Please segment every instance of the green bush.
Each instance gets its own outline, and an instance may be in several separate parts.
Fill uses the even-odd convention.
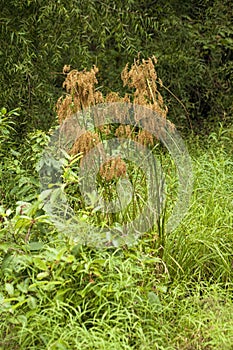
[[[19,140],[15,128],[15,126],[20,115],[17,109],[7,112],[6,108],[2,108],[0,111],[0,205],[8,207],[15,208],[16,201],[30,201],[37,198],[40,186],[38,173],[36,169],[36,165],[40,158],[45,145],[48,143],[49,137],[45,132],[38,130],[26,135],[23,143],[18,144]]]

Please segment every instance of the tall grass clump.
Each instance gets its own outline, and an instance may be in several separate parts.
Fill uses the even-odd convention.
[[[187,277],[188,279],[199,280],[220,281],[226,285],[233,279],[232,268],[232,248],[233,240],[232,231],[233,213],[232,190],[233,179],[232,174],[233,167],[232,158],[232,127],[226,130],[220,126],[218,131],[212,133],[207,137],[199,139],[196,136],[194,139],[190,138],[189,143],[190,152],[193,157],[193,162],[195,181],[191,206],[187,215],[178,229],[174,233],[168,243],[166,260],[171,267],[171,272],[178,276]]]

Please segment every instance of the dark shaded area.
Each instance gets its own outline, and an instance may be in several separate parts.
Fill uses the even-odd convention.
[[[224,120],[232,111],[233,33],[232,1],[223,0],[181,2],[176,0],[170,1],[130,1],[62,0],[57,2],[34,0],[23,2],[19,0],[4,1],[0,9],[0,22],[1,26],[0,37],[0,63],[1,67],[0,82],[1,88],[0,95],[1,105],[10,109],[21,107],[20,117],[16,120],[18,133],[22,134],[26,131],[38,128],[46,130],[55,122],[55,102],[62,93],[62,83],[64,79],[62,68],[66,63],[77,69],[89,68],[95,63],[99,68],[99,83],[105,93],[112,90],[124,93],[120,76],[122,70],[127,62],[131,64],[140,51],[142,59],[155,55],[158,59],[157,71],[166,88],[161,91],[169,108],[169,118],[176,123],[189,127],[187,113],[178,101],[182,101],[193,124],[198,125],[209,120]],[[170,89],[177,99],[169,91]]]

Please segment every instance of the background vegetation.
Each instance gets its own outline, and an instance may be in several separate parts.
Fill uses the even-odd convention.
[[[17,119],[18,129],[24,130],[36,128],[48,129],[55,121],[54,105],[61,92],[63,79],[62,68],[66,63],[79,70],[89,69],[96,63],[100,71],[98,78],[99,82],[107,92],[112,91],[122,92],[122,86],[119,79],[121,70],[127,62],[131,63],[140,51],[142,59],[155,55],[158,59],[158,72],[165,86],[163,93],[170,108],[169,117],[177,123],[183,120],[185,127],[190,126],[187,122],[187,114],[200,125],[206,120],[209,125],[216,117],[224,122],[232,108],[232,84],[233,34],[231,0],[183,1],[174,0],[146,1],[132,0],[128,1],[70,0],[48,1],[32,0],[24,1],[11,0],[1,3],[0,20],[1,27],[0,38],[1,43],[0,60],[1,70],[0,81],[1,89],[0,96],[1,104],[11,110],[21,106],[21,115]],[[166,88],[182,101],[187,111],[183,108]]]

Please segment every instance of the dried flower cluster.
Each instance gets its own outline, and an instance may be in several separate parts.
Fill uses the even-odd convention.
[[[146,130],[140,130],[136,132],[132,126],[130,125],[121,125],[116,129],[115,134],[115,136],[118,138],[130,139],[141,144],[145,146],[153,146],[154,144],[154,138],[152,134]]]
[[[121,74],[121,76],[124,86],[128,85],[131,88],[135,89],[133,96],[133,103],[151,108],[151,109],[156,112],[161,116],[166,118],[168,110],[164,104],[163,99],[159,91],[158,91],[156,82],[157,80],[157,74],[155,70],[155,64],[157,64],[157,60],[154,56],[146,60],[143,59],[141,64],[139,58],[135,61],[130,70],[128,68],[128,64],[126,65]],[[161,79],[159,81],[161,86],[162,84]]]
[[[70,152],[71,155],[75,155],[79,153],[86,155],[90,150],[96,146],[97,146],[100,141],[99,136],[98,134],[93,132],[87,131],[87,132],[83,134],[77,139],[72,148],[70,151]]]
[[[99,143],[102,138],[112,134],[119,138],[129,138],[145,146],[153,146],[157,137],[159,139],[163,125],[163,119],[165,124],[168,110],[164,103],[161,95],[157,88],[156,80],[162,86],[161,80],[158,80],[155,68],[157,61],[155,57],[144,60],[140,63],[139,57],[133,64],[129,70],[128,63],[123,70],[121,76],[124,86],[128,85],[133,90],[132,101],[127,93],[123,98],[117,92],[111,92],[104,98],[101,92],[96,90],[95,87],[98,82],[96,76],[98,69],[95,65],[90,71],[84,70],[80,72],[76,70],[70,70],[70,66],[64,66],[63,71],[66,76],[63,86],[67,93],[65,97],[58,98],[57,107],[57,112],[60,125],[75,113],[100,103],[128,102],[151,109],[151,117],[144,109],[137,108],[134,114],[134,120],[135,126],[140,126],[135,129],[132,125],[127,125],[128,112],[118,113],[121,119],[122,125],[114,129],[111,125],[99,125],[94,132],[88,131],[77,138],[70,150],[70,154],[74,155],[80,153],[84,155]],[[107,181],[126,174],[126,163],[119,157],[108,160],[100,169],[100,175]],[[160,122],[158,126],[158,120],[153,117],[153,112],[157,112]],[[96,116],[99,120],[104,116]],[[153,135],[148,131],[153,130]],[[170,124],[171,128],[174,126]]]
[[[119,155],[118,157],[109,159],[108,161],[101,165],[99,172],[100,176],[106,181],[108,182],[112,180],[117,179],[120,177],[122,177],[126,176],[127,169],[126,164],[121,158]]]
[[[85,70],[81,72],[74,70],[69,71],[70,67],[66,65],[63,69],[63,73],[67,75],[63,85],[67,92],[66,98],[60,97],[57,103],[57,112],[59,119],[60,125],[63,121],[63,120],[69,117],[76,112],[84,109],[90,106],[100,103],[104,101],[101,91],[95,91],[95,86],[98,82],[96,76],[98,69],[95,65],[89,72]]]

